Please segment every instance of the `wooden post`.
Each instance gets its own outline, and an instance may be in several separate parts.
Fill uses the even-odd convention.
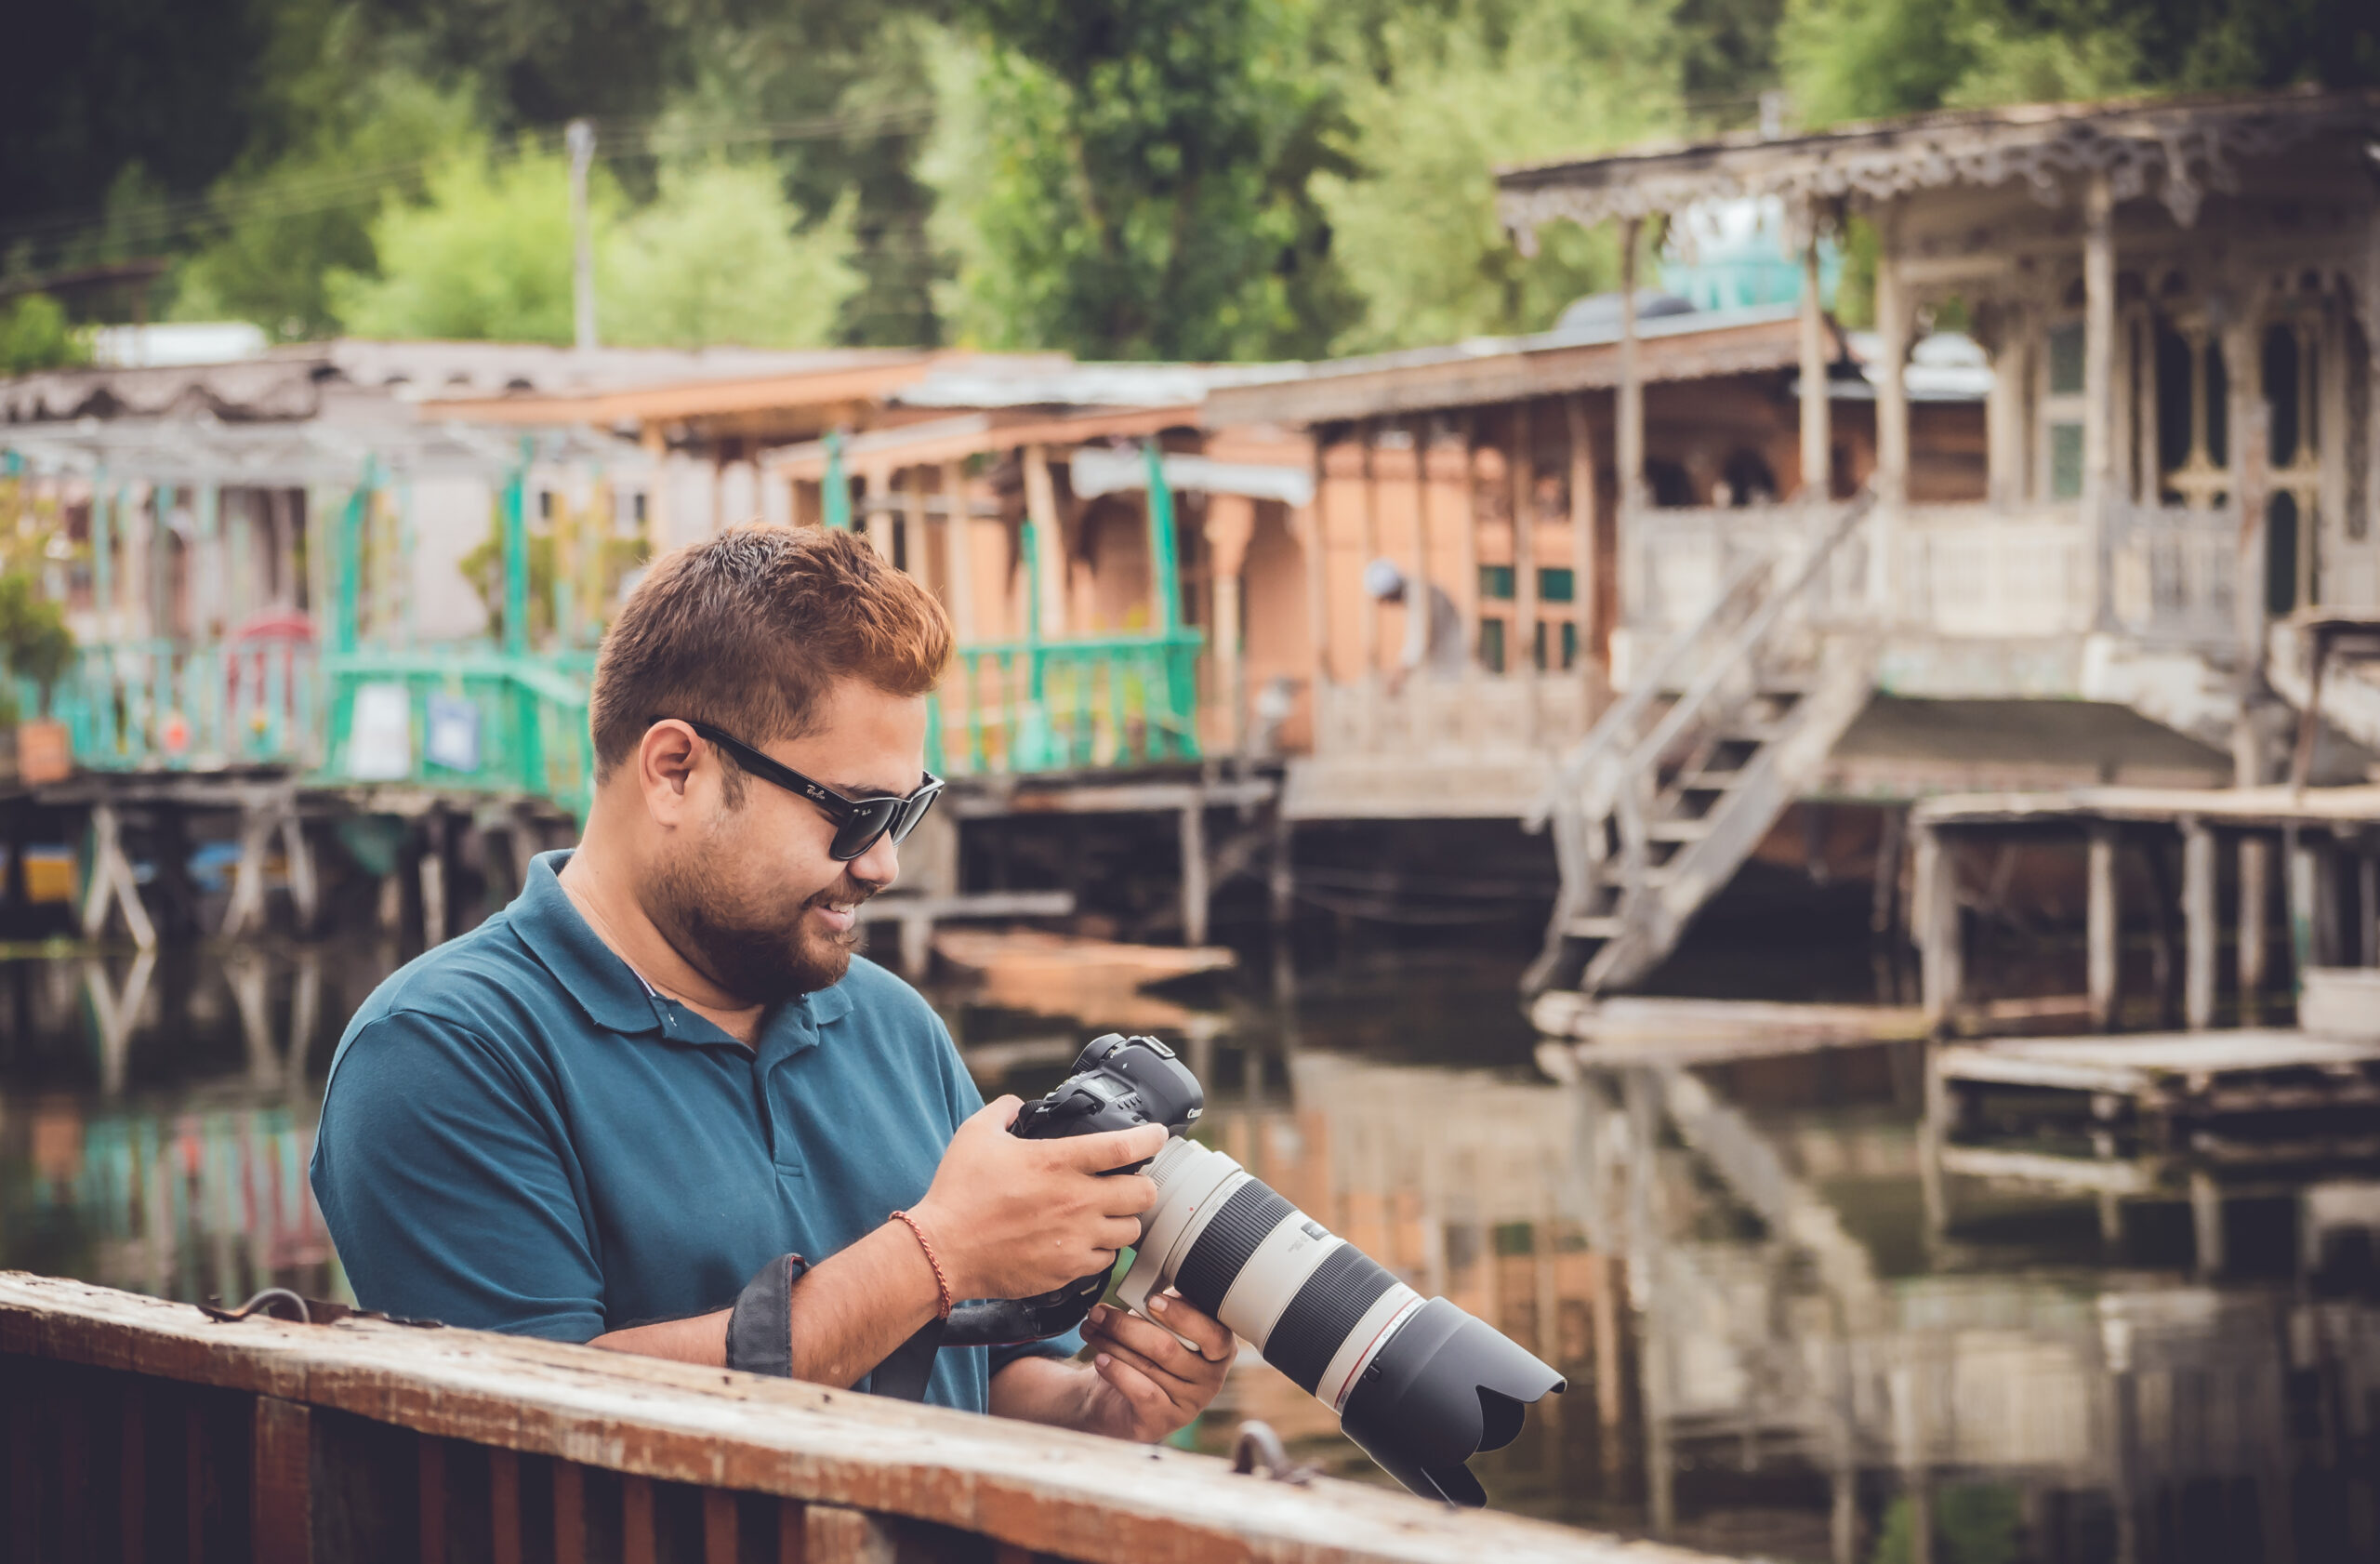
[[[645,504],[644,525],[649,556],[656,560],[670,548],[673,540],[668,514],[668,456],[666,441],[659,425],[648,423],[640,431],[640,444],[648,457],[651,467],[644,489]]]
[[[2316,947],[2317,913],[2320,876],[2314,848],[2293,829],[2286,838],[2287,886],[2290,932],[2294,963],[2292,988],[2302,991],[2306,969],[2320,962],[2320,955]]]
[[[1184,805],[1180,814],[1179,826],[1182,885],[1182,912],[1185,945],[1196,948],[1207,942],[1210,893],[1210,867],[1206,856],[1203,796]]]
[[[2090,825],[2087,852],[2086,959],[2086,987],[2091,1022],[2096,1030],[2109,1031],[2115,1028],[2119,1001],[2121,916],[2116,877],[2118,837],[2114,825],[2096,820]]]
[[[1805,209],[1808,231],[1802,256],[1803,275],[1799,324],[1801,497],[1807,503],[1826,503],[1831,497],[1831,444],[1828,330],[1820,291],[1818,209],[1814,202]]]
[[[2084,285],[2084,374],[2082,513],[2094,541],[2095,616],[2103,627],[2112,616],[2109,512],[2114,484],[2114,444],[2111,423],[2114,400],[2115,282],[2111,183],[2104,168],[2089,175],[2084,198],[2083,282]]]
[[[1572,538],[1573,605],[1578,627],[1578,670],[1590,702],[1584,716],[1591,722],[1597,714],[1593,703],[1603,691],[1603,628],[1600,621],[1595,524],[1597,476],[1584,392],[1574,392],[1564,399],[1569,463],[1569,510]]]
[[[2360,936],[2356,943],[2357,955],[2360,964],[2367,967],[2380,967],[2380,856],[2367,851],[2358,855],[2358,913]]]
[[[1465,681],[1475,680],[1479,671],[1485,606],[1482,601],[1478,548],[1480,523],[1476,472],[1477,415],[1463,414],[1461,429],[1461,478],[1463,501],[1459,516],[1460,535],[1459,565],[1461,577],[1454,595],[1464,610],[1465,628],[1470,638],[1466,650]]]
[[[1312,499],[1293,516],[1305,558],[1311,660],[1310,705],[1316,743],[1321,742],[1326,688],[1333,682],[1334,665],[1331,649],[1329,541],[1326,506],[1328,434],[1318,428],[1311,435]]]
[[[1507,471],[1512,532],[1512,557],[1514,584],[1514,625],[1508,668],[1516,668],[1525,679],[1532,681],[1539,670],[1535,656],[1538,598],[1535,550],[1536,510],[1534,445],[1530,407],[1527,400],[1518,400],[1513,405]],[[1533,739],[1537,726],[1533,685],[1525,718],[1527,736]]]
[[[927,536],[927,506],[924,469],[907,469],[907,483],[900,484],[903,502],[901,523],[903,530],[898,555],[906,561],[906,571],[932,593],[936,586]]]
[[[977,641],[972,568],[972,518],[969,507],[963,462],[950,461],[942,464],[941,490],[945,503],[945,563],[944,589],[950,610],[956,642],[963,647]]]
[[[1868,588],[1871,603],[1880,610],[1892,609],[1894,586],[1893,551],[1902,512],[1907,503],[1910,443],[1910,418],[1905,372],[1912,324],[1911,303],[1902,279],[1896,245],[1896,225],[1887,220],[1880,224],[1882,238],[1874,285],[1880,378],[1876,388],[1876,503],[1871,533]]]
[[[1207,540],[1214,606],[1210,652],[1215,683],[1210,698],[1223,707],[1223,743],[1228,751],[1236,753],[1246,747],[1248,704],[1242,652],[1243,570],[1255,520],[1254,500],[1245,496],[1211,494],[1204,509],[1203,533]]]
[[[1644,478],[1645,450],[1644,399],[1639,359],[1636,298],[1639,247],[1644,219],[1631,217],[1621,224],[1620,332],[1616,438],[1623,560],[1628,557],[1628,532],[1633,517],[1645,505]]]
[[[2220,1193],[2209,1170],[2195,1167],[2188,1174],[2188,1187],[2194,1239],[2194,1270],[2202,1279],[2219,1276],[2226,1267],[2226,1239]]]
[[[1381,555],[1380,497],[1377,471],[1377,425],[1368,418],[1359,425],[1361,492],[1360,549],[1365,570]],[[1367,681],[1373,681],[1381,669],[1383,605],[1367,590],[1362,626],[1362,656]],[[1412,611],[1409,590],[1406,611]]]
[[[2183,838],[2183,912],[2186,933],[2185,980],[2185,1023],[2190,1030],[2204,1030],[2213,1027],[2215,1005],[2218,934],[2215,876],[2215,842],[2212,831],[2202,820],[2185,817],[2181,823]]]
[[[2264,780],[2254,723],[2244,719],[2261,688],[2266,652],[2266,572],[2269,453],[2267,411],[2263,394],[2258,310],[2250,308],[2220,333],[2228,384],[2227,461],[2233,477],[2232,500],[2239,525],[2234,592],[2235,619],[2243,693],[2250,696],[2235,731],[2235,772],[2239,785],[2253,785]]]
[[[1948,1029],[1960,1004],[1964,984],[1963,938],[1954,863],[1939,828],[1930,823],[1914,824],[1917,930],[1921,959],[1923,1004],[1929,1028],[1938,1033]]]
[[[2260,833],[2244,833],[2239,844],[2238,979],[2243,1025],[2255,1017],[2261,1007],[2261,993],[2268,980],[2268,919],[2271,877],[2270,843]]]
[[[1036,533],[1037,580],[1027,589],[1037,593],[1040,615],[1040,635],[1046,639],[1063,639],[1066,632],[1065,600],[1065,548],[1045,446],[1036,444],[1025,448],[1024,474],[1028,523]]]
[[[252,1441],[250,1513],[250,1557],[261,1564],[307,1564],[313,1557],[312,1544],[311,1409],[305,1404],[262,1395],[255,1399]]]
[[[889,564],[895,557],[892,530],[893,518],[891,471],[881,467],[872,467],[862,471],[862,527],[864,536],[873,550]]]

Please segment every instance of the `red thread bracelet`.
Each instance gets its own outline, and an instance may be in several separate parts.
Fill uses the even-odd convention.
[[[946,1321],[952,1313],[954,1303],[951,1288],[932,1245],[919,1224],[906,1210],[894,1210],[888,1219],[900,1221],[909,1228],[919,1243],[933,1273],[940,1295],[938,1319]]]

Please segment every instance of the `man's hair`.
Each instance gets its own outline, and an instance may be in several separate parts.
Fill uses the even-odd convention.
[[[668,717],[705,721],[754,746],[802,736],[815,725],[818,705],[834,681],[853,676],[892,696],[919,696],[932,690],[943,674],[953,645],[947,617],[933,597],[851,533],[747,524],[661,556],[628,599],[602,642],[594,672],[590,708],[599,783],[634,751],[654,718]],[[730,804],[740,797],[741,774],[727,766]]]

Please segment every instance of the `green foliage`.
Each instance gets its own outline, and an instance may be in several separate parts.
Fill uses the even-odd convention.
[[[2015,1564],[2021,1555],[2022,1519],[2017,1491],[1996,1485],[1964,1485],[1941,1489],[1935,1496],[1936,1545],[1930,1556],[1945,1564]],[[1919,1555],[1915,1544],[1915,1510],[1908,1496],[1897,1497],[1888,1508],[1871,1558],[1871,1564],[1911,1564]]]
[[[1778,48],[1801,116],[1814,126],[1945,107],[2095,99],[2149,92],[2276,86],[2298,80],[2342,86],[2380,82],[2380,35],[2357,20],[2357,7],[2344,0],[1788,0]]]
[[[808,232],[794,232],[799,214],[786,198],[776,171],[766,164],[714,161],[663,169],[658,198],[609,234],[599,271],[602,338],[619,344],[694,347],[721,342],[760,347],[815,346],[833,340],[842,306],[862,282],[853,264],[853,200],[848,197]]]
[[[1322,351],[1359,308],[1330,252],[1330,232],[1310,188],[1317,173],[1353,173],[1345,121],[1329,89],[1306,65],[1302,18],[1284,0],[975,0],[962,8],[978,58],[969,86],[980,101],[961,116],[970,142],[940,162],[943,197],[973,237],[959,303],[967,332],[990,345],[1064,348],[1085,356],[1133,359],[1222,359]]]
[[[573,246],[567,161],[558,153],[526,147],[506,157],[474,151],[452,156],[429,173],[425,203],[390,196],[370,226],[378,275],[336,271],[326,282],[330,304],[349,332],[365,337],[502,339],[565,344],[573,340]],[[600,174],[590,181],[590,206],[600,221],[608,221],[617,203],[616,189]]]
[[[0,375],[11,376],[88,362],[89,353],[87,340],[73,328],[61,305],[48,295],[32,292],[0,303]]]
[[[357,84],[311,119],[311,131],[278,157],[248,159],[231,178],[239,194],[224,197],[222,225],[180,269],[174,315],[186,320],[237,318],[257,321],[281,339],[314,338],[340,329],[329,290],[334,275],[372,273],[377,261],[371,232],[377,205],[368,199],[322,199],[326,180],[382,180],[396,200],[418,198],[422,186],[419,170],[435,160],[461,156],[480,145],[472,99],[460,90],[440,90],[415,75],[392,70]]]
[[[1568,224],[1547,229],[1540,255],[1524,258],[1497,221],[1493,171],[1498,166],[1607,150],[1674,127],[1676,100],[1668,64],[1642,40],[1657,35],[1659,12],[1645,0],[1529,0],[1499,11],[1480,3],[1443,16],[1414,10],[1372,29],[1362,48],[1370,66],[1349,86],[1350,110],[1366,166],[1359,172],[1325,174],[1315,184],[1335,235],[1334,252],[1365,302],[1364,317],[1337,345],[1356,351],[1446,342],[1474,335],[1543,329],[1573,298],[1619,285],[1618,245],[1613,232],[1584,232]]]
[[[32,682],[39,691],[43,715],[46,715],[55,685],[72,667],[75,644],[60,605],[42,595],[33,575],[18,570],[0,577],[0,660],[12,676]]]

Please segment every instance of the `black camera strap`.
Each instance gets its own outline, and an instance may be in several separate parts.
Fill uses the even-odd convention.
[[[945,1321],[938,1319],[929,1321],[873,1370],[868,1382],[869,1393],[891,1398],[921,1402],[945,1334]]]

